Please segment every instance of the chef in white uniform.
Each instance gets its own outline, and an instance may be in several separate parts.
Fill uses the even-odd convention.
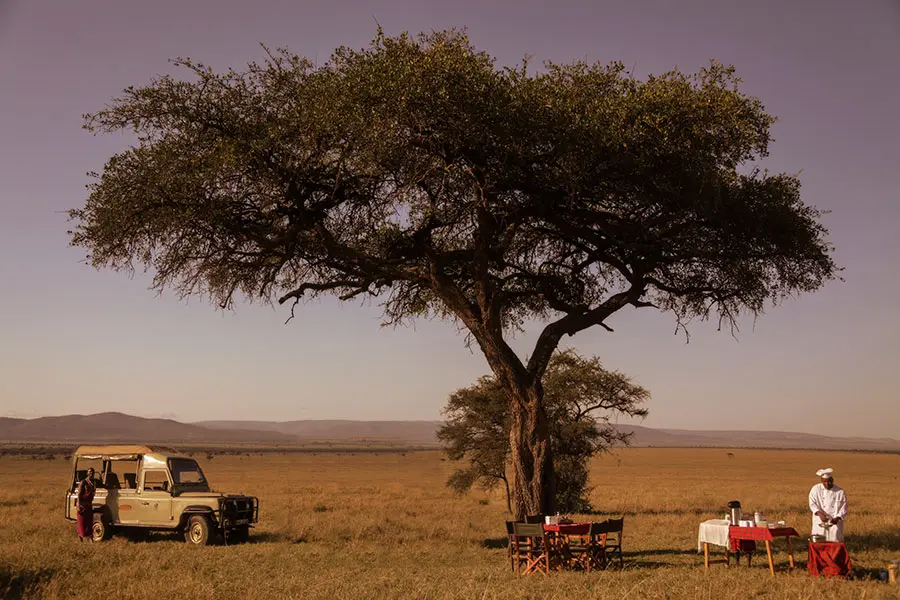
[[[815,472],[821,478],[821,482],[813,486],[809,494],[809,506],[812,513],[812,534],[824,536],[826,541],[836,542],[843,542],[843,530],[844,520],[848,511],[848,506],[846,494],[843,489],[833,483],[833,468],[826,468]]]

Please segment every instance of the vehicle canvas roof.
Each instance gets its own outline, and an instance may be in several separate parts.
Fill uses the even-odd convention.
[[[79,446],[74,455],[79,458],[94,459],[122,460],[135,459],[138,455],[157,454],[179,454],[176,450],[170,447],[152,445],[100,445],[96,446]]]

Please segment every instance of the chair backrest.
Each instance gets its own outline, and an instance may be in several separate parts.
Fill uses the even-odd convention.
[[[609,519],[608,522],[610,526],[609,532],[613,533],[617,532],[620,533],[623,531],[624,521],[624,517],[618,519]]]
[[[507,534],[509,535],[513,535],[514,533],[514,522],[512,521],[505,521]]]
[[[530,524],[542,524],[545,519],[543,514],[537,514],[533,515],[526,515],[525,519],[525,523]]]
[[[619,519],[608,519],[605,521],[598,523],[592,523],[591,530],[591,534],[613,533],[622,532],[623,529],[624,517]]]
[[[602,522],[592,522],[590,525],[589,535],[592,537],[600,535],[604,533],[608,533],[610,531],[607,520]]]
[[[526,523],[517,522],[513,523],[514,535],[525,537],[543,537],[545,533],[542,525],[535,523]]]

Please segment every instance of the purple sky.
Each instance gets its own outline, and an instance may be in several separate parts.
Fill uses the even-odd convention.
[[[607,367],[625,370],[653,392],[648,427],[772,429],[847,435],[900,437],[898,280],[900,207],[893,178],[900,167],[900,4],[895,0],[698,1],[644,0],[599,1],[297,2],[206,0],[156,2],[0,0],[0,363],[0,415],[26,417],[111,410],[182,419],[437,419],[449,393],[488,371],[482,355],[469,353],[452,323],[419,322],[414,329],[380,328],[378,308],[326,301],[307,306],[286,326],[287,309],[239,305],[234,313],[220,313],[198,299],[182,304],[170,293],[156,298],[146,276],[98,272],[81,263],[82,252],[69,247],[64,210],[83,204],[87,171],[96,170],[128,141],[118,136],[93,137],[81,128],[81,114],[98,109],[125,86],[147,84],[153,75],[172,70],[167,59],[185,55],[222,69],[263,58],[260,42],[324,61],[338,44],[362,48],[374,37],[376,20],[391,34],[467,25],[472,42],[508,65],[531,53],[535,66],[544,60],[621,60],[642,75],[671,69],[695,71],[712,58],[735,65],[748,93],[756,95],[777,118],[771,155],[764,165],[773,171],[801,172],[805,201],[832,212],[825,218],[846,280],[772,310],[755,324],[744,322],[738,341],[707,323],[694,325],[690,343],[673,334],[674,319],[647,309],[621,312],[609,321],[616,333],[596,329],[566,340],[584,354],[599,354]],[[523,356],[534,342],[534,331],[514,341]]]

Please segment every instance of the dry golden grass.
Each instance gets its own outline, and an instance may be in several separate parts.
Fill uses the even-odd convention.
[[[456,496],[443,485],[454,464],[442,460],[439,452],[222,456],[201,463],[216,489],[257,494],[261,502],[261,521],[249,545],[195,548],[172,536],[156,535],[140,543],[119,536],[99,545],[80,544],[61,512],[70,466],[62,460],[38,461],[17,457],[0,457],[0,593],[9,597],[206,598],[682,598],[899,598],[900,588],[866,578],[854,581],[815,580],[806,574],[804,543],[797,544],[800,569],[770,577],[763,556],[757,557],[752,568],[717,565],[706,571],[696,550],[697,523],[722,516],[726,501],[739,498],[746,510],[762,510],[767,517],[787,520],[805,537],[811,525],[805,499],[817,468],[831,465],[849,496],[851,512],[845,530],[854,565],[865,577],[900,556],[899,456],[856,453],[734,450],[734,459],[721,449],[629,449],[593,462],[593,503],[603,514],[625,514],[625,569],[587,574],[578,572],[516,578],[509,570],[504,542],[505,502],[499,493]],[[786,554],[777,553],[778,566],[786,567]]]

